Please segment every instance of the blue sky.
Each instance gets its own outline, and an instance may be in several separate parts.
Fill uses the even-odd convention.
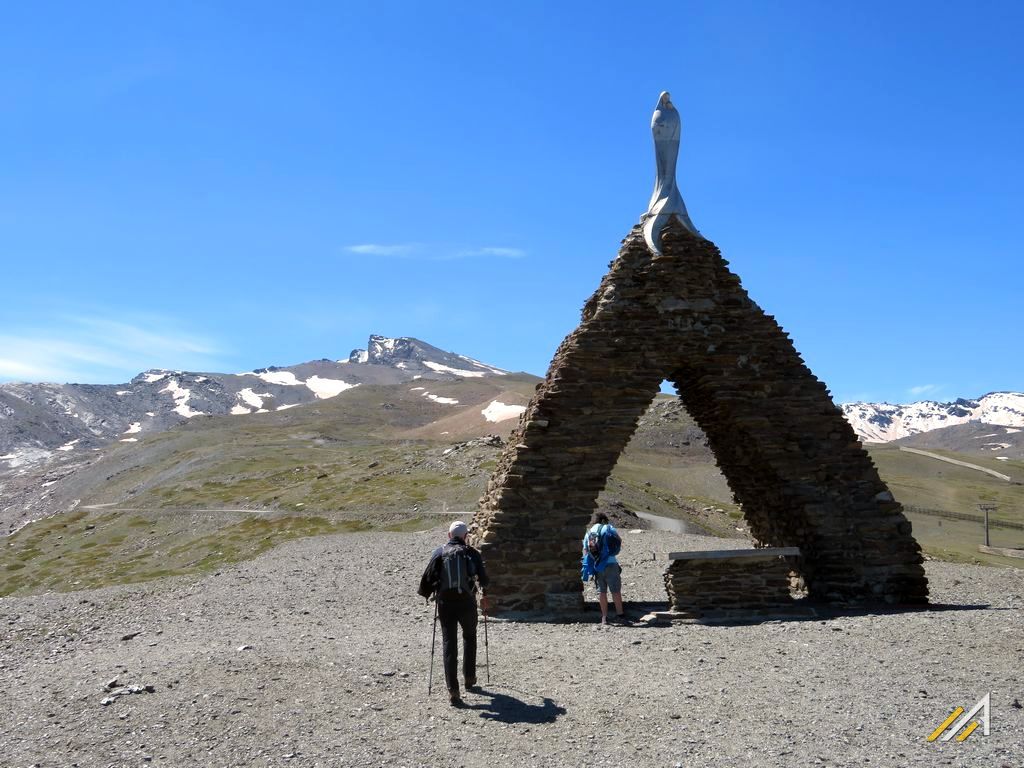
[[[541,374],[645,205],[654,179],[649,117],[660,90],[670,90],[684,120],[678,179],[694,223],[721,248],[754,300],[781,322],[808,363],[840,401],[942,399],[1024,387],[1021,351],[1024,137],[1024,7],[1020,4],[745,2],[657,4],[648,11],[623,3],[177,3],[8,5],[0,37],[0,379],[120,382],[148,367],[232,371],[345,356],[371,333],[412,336],[499,366]]]

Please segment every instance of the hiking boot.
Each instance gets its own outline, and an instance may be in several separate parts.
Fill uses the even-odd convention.
[[[632,625],[632,621],[624,614],[616,614],[613,619],[614,623],[623,625],[627,626]]]
[[[463,702],[460,695],[458,691],[449,693],[450,703],[452,707],[459,708],[463,706]]]
[[[477,690],[478,688],[477,681],[475,677],[465,677],[465,688],[468,690]]]

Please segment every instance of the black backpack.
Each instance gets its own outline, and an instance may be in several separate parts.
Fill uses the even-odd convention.
[[[596,563],[600,558],[602,546],[601,537],[599,533],[592,531],[590,531],[587,536],[587,550]]]
[[[467,545],[450,543],[443,546],[439,564],[439,582],[438,593],[455,592],[469,594],[474,592],[474,578],[476,574],[476,568]]]
[[[599,532],[590,531],[587,536],[587,550],[596,563],[601,559],[603,546],[607,544],[607,556],[616,556],[621,550],[621,538],[612,531],[608,525],[603,525],[599,528]]]

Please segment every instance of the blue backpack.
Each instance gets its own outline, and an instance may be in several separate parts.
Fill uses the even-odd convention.
[[[608,556],[615,556],[620,553],[622,545],[622,541],[619,535],[609,527],[604,533],[605,543],[607,547],[607,552]]]
[[[586,546],[583,554],[581,572],[584,582],[597,573],[597,564],[611,556],[617,555],[621,550],[621,538],[613,531],[609,525],[602,525],[597,532],[591,530],[586,536]]]

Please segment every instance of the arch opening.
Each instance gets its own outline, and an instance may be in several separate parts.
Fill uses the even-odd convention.
[[[615,464],[604,491],[598,496],[597,507],[628,528],[647,527],[681,533],[746,539],[747,528],[741,508],[727,479],[721,471],[706,435],[685,407],[673,384],[665,379],[649,408],[640,417],[636,429]]]

